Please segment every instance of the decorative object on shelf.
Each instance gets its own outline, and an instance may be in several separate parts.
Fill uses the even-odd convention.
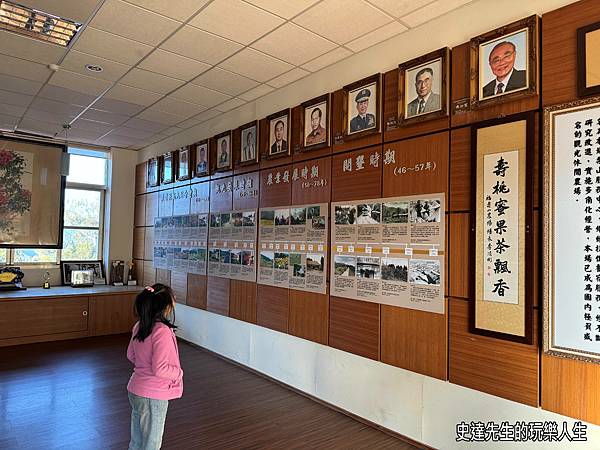
[[[43,276],[43,289],[50,289],[50,274],[47,270]]]
[[[177,169],[177,175],[176,177],[177,181],[181,181],[190,179],[192,175],[192,171],[194,164],[192,156],[192,152],[190,146],[184,146],[179,149],[177,158],[178,162]]]
[[[473,269],[470,282],[470,329],[472,333],[529,344],[533,342],[533,217],[533,197],[534,113],[514,114],[505,118],[481,122],[472,127],[472,202],[473,208],[470,218],[470,265]]]
[[[124,268],[125,264],[123,260],[113,260],[111,263],[111,269],[110,280],[114,286],[124,286]]]
[[[169,184],[174,182],[174,180],[176,169],[176,157],[175,152],[170,151],[163,154],[161,158],[162,161],[160,169],[160,184]]]
[[[149,158],[147,165],[147,187],[154,187],[158,186],[159,182],[159,157]]]
[[[290,109],[285,109],[267,117],[269,125],[269,133],[267,143],[268,147],[264,153],[267,159],[271,159],[288,156],[290,155]]]
[[[596,23],[577,29],[577,51],[578,69],[577,80],[578,96],[581,97],[600,94],[600,61],[598,57],[600,53],[600,21]]]
[[[137,284],[137,282],[135,278],[134,264],[135,264],[133,260],[132,260],[128,262],[128,268],[129,268],[128,272],[128,276],[127,285],[132,286],[138,285]]]
[[[538,93],[538,31],[539,17],[534,15],[491,31],[471,39],[470,44],[470,70],[471,76],[470,85],[471,107],[476,108],[508,100],[514,100]]]
[[[232,135],[231,131],[226,131],[215,136],[216,147],[215,154],[215,172],[226,171],[231,170],[233,166],[232,155]]]
[[[70,275],[71,279],[70,283],[71,287],[94,287],[94,269],[87,269],[85,270],[72,270]]]
[[[448,79],[449,49],[445,47],[399,65],[398,76],[398,120],[399,124],[411,123],[444,117],[448,116]]]
[[[302,104],[303,110],[301,118],[302,122],[303,137],[301,151],[307,151],[314,150],[326,147],[330,145],[330,95],[326,94],[310,100]]]
[[[344,119],[343,123],[344,127],[343,139],[351,139],[380,132],[381,90],[381,74],[376,74],[343,87],[345,96],[344,107]]]
[[[257,148],[259,140],[258,139],[258,121],[252,121],[240,127],[241,138],[238,152],[237,165],[250,165],[258,162],[258,155]]]
[[[22,286],[22,281],[24,274],[19,266],[9,266],[7,267],[0,268],[0,290],[25,290],[26,288]]]
[[[61,279],[63,285],[72,285],[71,274],[73,270],[93,270],[94,284],[105,285],[106,283],[104,268],[101,260],[97,261],[61,261]]]
[[[195,147],[195,164],[194,177],[202,177],[210,175],[210,163],[209,140],[203,140],[193,145],[192,147]]]

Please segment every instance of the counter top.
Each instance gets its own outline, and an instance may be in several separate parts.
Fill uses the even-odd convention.
[[[104,295],[128,293],[137,293],[144,287],[138,286],[125,286],[97,285],[92,287],[88,287],[74,288],[70,286],[56,286],[49,289],[44,289],[40,287],[32,287],[25,290],[7,291],[0,290],[0,301],[5,300],[25,298],[62,297],[67,296],[81,296]]]

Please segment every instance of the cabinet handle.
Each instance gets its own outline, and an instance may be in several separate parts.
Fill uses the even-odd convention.
[[[84,310],[82,314],[83,316],[87,316],[88,315],[88,311],[86,311]]]

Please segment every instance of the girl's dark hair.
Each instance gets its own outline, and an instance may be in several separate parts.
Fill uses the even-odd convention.
[[[154,285],[147,287],[137,295],[134,306],[134,310],[139,319],[139,323],[138,330],[134,338],[142,342],[151,334],[156,322],[160,322],[166,325],[170,328],[178,328],[174,325],[175,317],[173,308],[173,322],[169,321],[165,316],[165,312],[173,303],[174,296],[171,287],[158,283],[154,284]]]

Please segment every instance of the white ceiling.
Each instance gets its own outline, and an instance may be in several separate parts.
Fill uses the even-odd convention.
[[[69,140],[98,145],[140,149],[245,104],[336,62],[444,14],[473,0],[108,0],[18,0],[21,4],[85,24],[68,49],[0,30],[0,130],[17,131],[64,138],[63,123],[70,123]],[[98,73],[87,71],[86,64],[101,66],[104,70]],[[55,73],[48,69],[47,64],[60,64],[60,70]]]

